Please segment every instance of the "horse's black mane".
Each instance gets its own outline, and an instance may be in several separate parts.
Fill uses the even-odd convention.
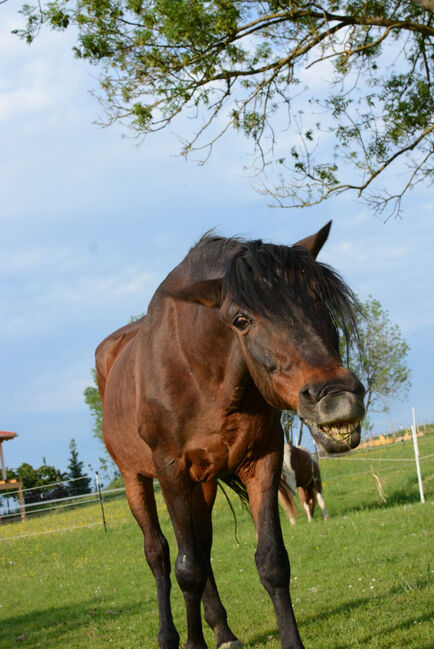
[[[212,276],[223,276],[223,290],[225,294],[229,293],[238,305],[264,316],[271,315],[283,318],[291,317],[298,305],[302,304],[304,309],[309,306],[306,299],[308,294],[320,301],[327,310],[335,327],[342,331],[347,343],[357,343],[357,331],[355,313],[360,310],[359,302],[354,294],[338,273],[326,264],[316,261],[303,246],[287,246],[264,243],[260,240],[250,241],[239,238],[222,238],[207,232],[199,241],[190,252],[190,260],[204,279],[207,269],[211,272]]]

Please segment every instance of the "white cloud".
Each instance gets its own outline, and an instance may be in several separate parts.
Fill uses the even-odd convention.
[[[30,335],[34,337],[57,329],[67,323],[70,328],[80,327],[81,320],[87,320],[90,313],[97,314],[114,308],[121,309],[131,302],[131,296],[137,295],[137,304],[146,304],[157,279],[154,275],[135,266],[130,266],[112,274],[107,273],[101,276],[78,276],[68,280],[60,278],[45,282],[42,277],[40,283],[33,280],[26,293],[26,299],[22,299],[25,289],[21,290],[21,298],[12,303],[10,296],[0,302],[1,308],[4,315],[0,323],[0,332],[4,340],[12,341]]]

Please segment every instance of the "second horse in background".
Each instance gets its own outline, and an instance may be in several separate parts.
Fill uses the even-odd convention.
[[[289,518],[290,522],[294,525],[296,521],[297,512],[293,496],[297,489],[304,510],[307,516],[308,522],[312,522],[316,502],[320,505],[325,521],[329,517],[322,494],[322,485],[320,471],[318,463],[312,456],[308,450],[302,447],[295,446],[291,443],[284,445],[284,455],[281,480],[279,487],[279,501]]]

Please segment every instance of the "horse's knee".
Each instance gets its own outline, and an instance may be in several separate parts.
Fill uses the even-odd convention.
[[[262,583],[268,591],[277,588],[288,586],[290,575],[290,566],[288,556],[286,551],[282,544],[282,547],[268,548],[259,546],[255,554],[255,559],[259,575]]]
[[[169,547],[166,538],[161,534],[151,538],[147,535],[145,539],[144,547],[146,559],[155,577],[156,576],[170,572],[170,562]]]
[[[180,549],[175,564],[175,572],[176,578],[181,589],[185,593],[202,594],[206,583],[207,575],[207,567],[202,557],[187,551]]]

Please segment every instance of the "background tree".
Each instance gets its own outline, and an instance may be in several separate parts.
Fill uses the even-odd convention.
[[[406,364],[409,347],[403,337],[398,325],[392,323],[388,312],[382,308],[379,301],[370,296],[367,300],[361,303],[361,312],[357,316],[357,321],[360,337],[360,344],[359,351],[351,347],[347,349],[345,341],[341,340],[341,355],[344,360],[348,351],[349,367],[363,383],[366,389],[365,405],[367,412],[382,412],[389,411],[394,399],[402,399],[407,396],[410,385],[410,371]],[[371,426],[367,417],[364,426],[365,430],[369,430]]]
[[[90,485],[92,479],[88,477],[83,470],[83,462],[78,460],[78,453],[75,440],[71,438],[70,447],[70,457],[68,463],[67,477],[69,478],[68,488],[71,495],[76,495],[88,493],[91,491]]]
[[[86,387],[84,391],[84,396],[85,402],[89,407],[93,421],[93,429],[92,427],[93,435],[103,444],[102,425],[102,405],[96,379],[96,371],[93,367],[91,371],[94,385]]]
[[[262,175],[258,188],[282,206],[307,206],[352,189],[375,210],[392,214],[400,211],[402,197],[410,187],[433,178],[434,127],[433,56],[433,0],[320,0],[314,3],[303,0],[104,0],[56,0],[23,6],[22,12],[27,19],[26,29],[16,31],[30,43],[44,24],[61,31],[74,24],[78,32],[75,54],[100,68],[101,98],[107,113],[106,125],[118,120],[129,125],[139,136],[171,126],[181,130],[183,155],[202,149],[204,161],[218,139],[232,128],[243,132],[253,142],[253,168]],[[175,121],[180,114],[199,119]],[[391,166],[386,189],[381,181]]]
[[[302,438],[303,428],[303,424],[295,412],[290,410],[283,410],[281,414],[281,423],[284,434],[285,440],[286,442],[290,442],[296,445],[300,445]]]
[[[113,472],[118,476],[118,470],[112,459],[109,455],[103,441],[102,422],[102,405],[99,391],[97,385],[95,368],[92,368],[91,372],[94,384],[85,388],[84,393],[85,402],[89,407],[93,421],[93,427],[92,429],[94,437],[101,443],[104,455],[99,457],[100,469],[102,474],[108,479]]]
[[[16,469],[7,469],[7,479],[21,479],[23,483],[24,495],[25,502],[28,503],[43,500],[48,490],[39,488],[54,483],[62,482],[68,475],[51,465],[47,465],[44,458],[43,464],[39,467],[35,469],[29,463],[23,463]],[[18,494],[11,494],[14,499],[18,500]],[[9,493],[6,490],[5,494]]]
[[[293,439],[294,431],[294,426],[296,417],[296,413],[290,410],[283,410],[281,414],[281,423],[285,438],[285,442],[292,442],[296,443],[298,441]]]

